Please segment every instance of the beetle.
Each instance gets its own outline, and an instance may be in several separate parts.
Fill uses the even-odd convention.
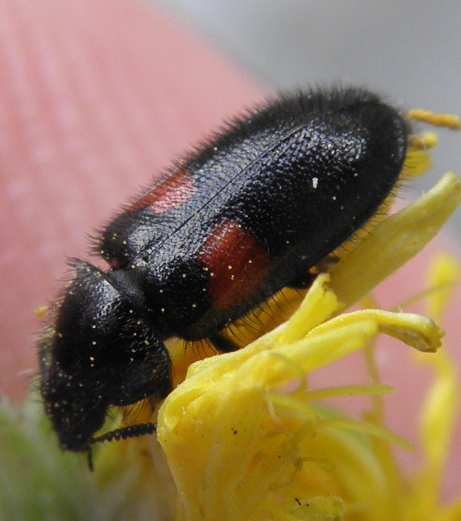
[[[53,325],[40,341],[41,396],[62,449],[78,452],[88,451],[95,441],[125,438],[153,432],[156,425],[148,423],[122,428],[97,437],[110,407],[130,405],[144,399],[163,400],[172,389],[172,364],[164,341],[173,336],[188,340],[208,339],[220,353],[238,347],[221,332],[284,288],[306,288],[312,283],[316,268],[376,215],[388,201],[403,172],[412,130],[408,118],[371,91],[353,87],[315,89],[281,96],[227,125],[225,129],[157,179],[150,188],[125,207],[96,239],[95,251],[109,264],[105,271],[79,259],[71,262],[75,274],[58,302]]]

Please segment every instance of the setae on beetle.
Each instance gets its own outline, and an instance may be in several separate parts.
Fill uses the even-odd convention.
[[[64,450],[88,452],[95,441],[125,438],[153,432],[156,425],[148,423],[123,428],[95,438],[95,433],[102,427],[110,406],[126,406],[147,398],[162,399],[172,390],[172,366],[164,341],[173,336],[189,340],[208,339],[220,353],[238,347],[221,332],[285,287],[307,288],[315,276],[315,270],[383,208],[401,176],[410,147],[411,127],[408,119],[374,93],[358,88],[317,89],[283,96],[231,123],[226,129],[154,182],[153,186],[120,213],[97,238],[95,249],[110,265],[105,272],[81,260],[71,261],[75,273],[56,306],[53,323],[40,340],[41,392],[48,415]]]

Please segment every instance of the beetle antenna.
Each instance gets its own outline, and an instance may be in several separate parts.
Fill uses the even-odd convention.
[[[156,430],[156,424],[150,422],[144,423],[132,425],[113,430],[105,433],[99,436],[95,437],[91,440],[91,444],[108,442],[125,440],[131,438],[143,436],[153,434]]]
[[[156,423],[147,422],[149,423],[144,423],[132,425],[113,430],[105,433],[92,439],[89,446],[88,445],[87,457],[88,467],[92,473],[94,469],[93,454],[92,446],[96,443],[102,443],[106,442],[128,440],[126,439],[149,435],[156,432]]]

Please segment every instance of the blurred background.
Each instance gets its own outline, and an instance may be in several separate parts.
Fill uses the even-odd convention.
[[[461,1],[449,0],[441,4],[435,2],[412,0],[367,1],[359,0],[342,1],[286,0],[146,0],[159,6],[201,35],[212,45],[245,70],[266,88],[277,89],[295,88],[318,83],[325,84],[340,81],[364,85],[383,93],[402,107],[426,107],[436,111],[461,113]],[[461,157],[460,136],[453,133],[443,131],[439,149],[434,154],[434,166],[437,174],[452,168],[461,173]],[[407,189],[414,193],[433,185],[433,177],[428,176]],[[457,235],[461,240],[461,214],[454,220]]]

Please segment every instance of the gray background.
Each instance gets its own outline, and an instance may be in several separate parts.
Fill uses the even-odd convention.
[[[422,0],[400,1],[242,0],[149,0],[191,27],[231,59],[245,69],[262,84],[276,89],[297,87],[315,83],[330,83],[338,80],[366,85],[387,95],[395,102],[404,107],[422,106],[438,111],[461,112],[461,0],[451,0],[441,3]],[[439,149],[434,154],[434,173],[407,188],[408,195],[412,196],[433,184],[442,172],[452,168],[461,174],[461,134],[442,131]],[[461,211],[451,223],[461,240]]]

